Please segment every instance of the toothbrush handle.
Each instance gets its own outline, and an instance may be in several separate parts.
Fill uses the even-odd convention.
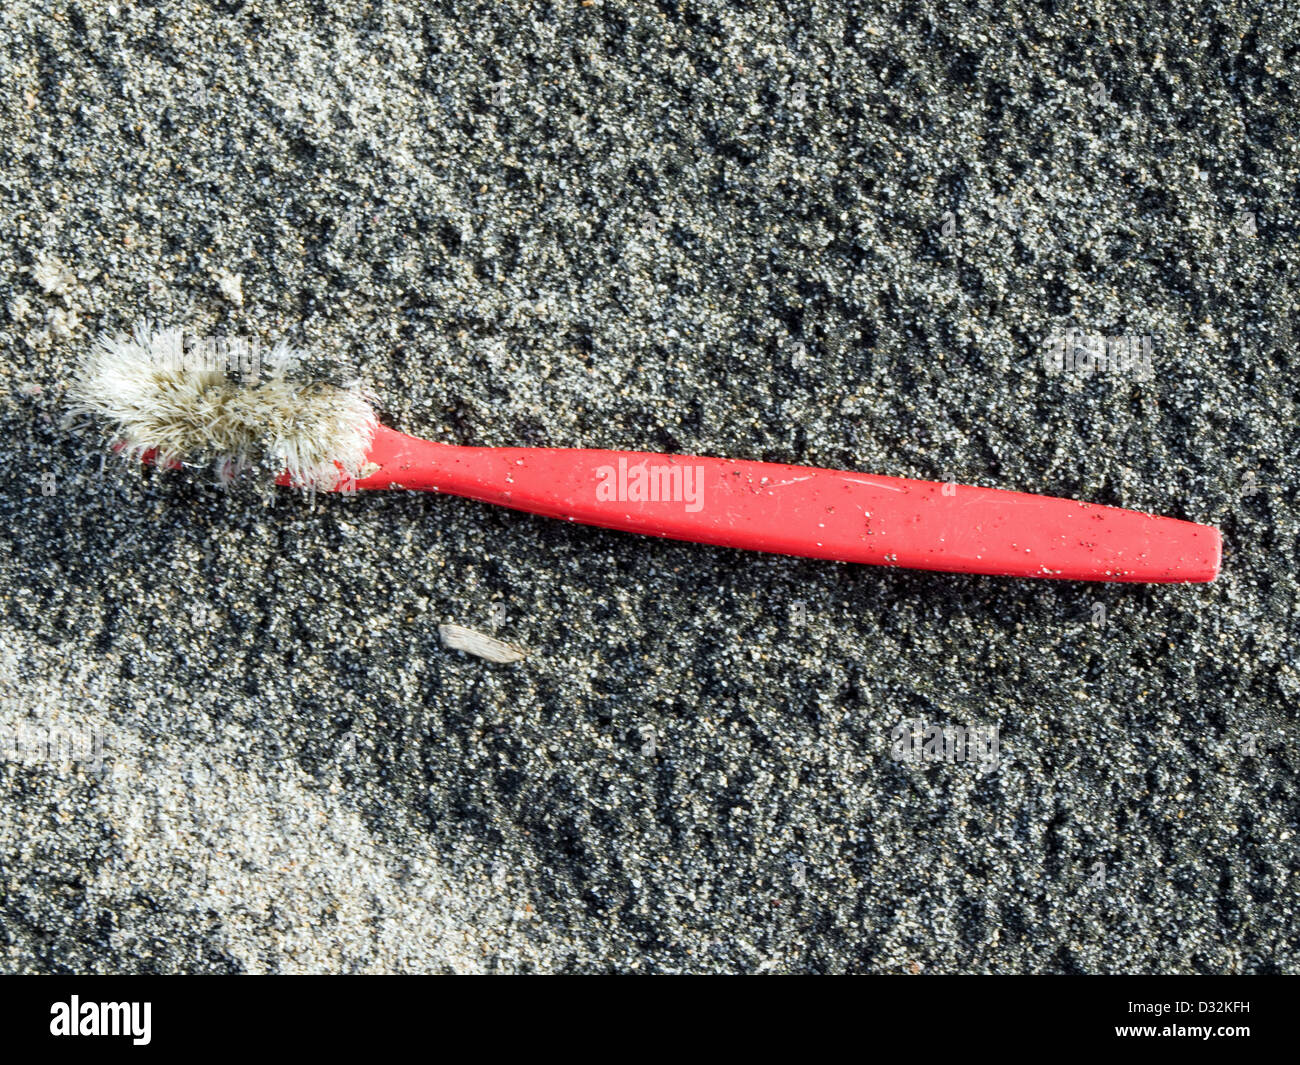
[[[1221,539],[1217,528],[1123,509],[1010,491],[752,461],[584,449],[462,447],[425,441],[379,426],[369,458],[379,468],[355,482],[358,489],[403,488],[448,493],[568,521],[681,540],[813,558],[975,574],[1127,582],[1206,582],[1218,575]]]

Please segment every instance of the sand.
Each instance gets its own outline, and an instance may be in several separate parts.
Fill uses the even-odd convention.
[[[8,972],[1297,972],[1296,337],[1297,17],[1283,0],[1158,9],[1142,4],[756,4],[490,4],[453,13],[418,3],[12,3],[0,16],[0,786],[0,970]],[[635,538],[428,495],[278,496],[251,482],[223,491],[205,469],[161,474],[116,461],[94,427],[62,425],[74,365],[96,336],[144,318],[268,344],[284,336],[312,350],[323,374],[363,376],[394,428],[458,444],[608,447],[747,457],[1046,492],[1220,525],[1228,546],[1222,578],[1207,587],[1092,585],[951,576],[812,562]],[[891,757],[891,730],[910,720],[999,730],[999,763],[902,764]],[[1071,329],[1148,348],[1151,366],[1051,367],[1048,340]],[[464,625],[529,649],[523,661],[500,666],[442,646],[438,625]]]

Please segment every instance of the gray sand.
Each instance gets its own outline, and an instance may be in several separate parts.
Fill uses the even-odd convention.
[[[1297,972],[1297,375],[1297,13],[1285,0],[1160,11],[1141,3],[796,3],[751,14],[698,3],[504,5],[245,3],[15,3],[0,16],[0,675],[0,970],[30,972]],[[641,539],[428,495],[299,496],[107,462],[101,433],[60,426],[73,365],[95,336],[144,316],[212,335],[296,339],[332,374],[362,373],[395,428],[459,444],[611,447],[750,457],[1046,492],[1219,524],[1229,549],[1218,583],[1186,587],[1056,584],[850,567]],[[910,719],[999,729],[1001,763],[903,765],[890,758],[891,728]],[[1091,335],[1150,338],[1153,371],[1049,372],[1043,340],[1073,326]],[[524,662],[497,666],[441,646],[439,623],[467,625],[530,648]],[[50,733],[103,739],[102,761],[48,751]]]

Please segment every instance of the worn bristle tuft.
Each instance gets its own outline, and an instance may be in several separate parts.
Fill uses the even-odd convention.
[[[283,467],[294,487],[334,489],[342,479],[358,477],[378,423],[365,391],[357,384],[345,387],[293,379],[287,375],[297,362],[297,352],[285,342],[276,345],[267,359],[270,377],[256,384],[245,384],[231,377],[224,368],[194,367],[183,355],[183,331],[179,328],[157,328],[141,321],[131,334],[103,335],[84,359],[70,392],[74,413],[84,413],[107,419],[125,454],[134,459],[152,451],[156,463],[166,464],[202,458],[212,460],[222,480],[264,458]]]

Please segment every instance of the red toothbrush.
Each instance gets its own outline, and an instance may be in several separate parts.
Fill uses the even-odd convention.
[[[215,456],[223,475],[263,455],[284,472],[278,483],[335,490],[401,488],[448,493],[574,522],[687,541],[799,556],[900,567],[990,575],[1126,582],[1207,582],[1217,577],[1222,542],[1216,528],[1122,509],[1017,492],[752,461],[580,449],[463,447],[423,441],[380,425],[361,388],[296,381],[287,374],[297,356],[286,343],[270,351],[271,377],[254,386],[235,383],[222,366],[194,365],[180,328],[157,330],[141,322],[132,335],[104,336],[88,354],[72,390],[76,410],[109,418],[124,453],[170,465],[199,452]]]
[[[341,484],[346,489],[401,488],[452,494],[573,522],[674,539],[790,555],[918,569],[1005,576],[1151,583],[1211,582],[1219,572],[1222,538],[1214,527],[1117,508],[1019,492],[753,461],[583,449],[465,447],[429,442],[378,425],[359,479]]]

